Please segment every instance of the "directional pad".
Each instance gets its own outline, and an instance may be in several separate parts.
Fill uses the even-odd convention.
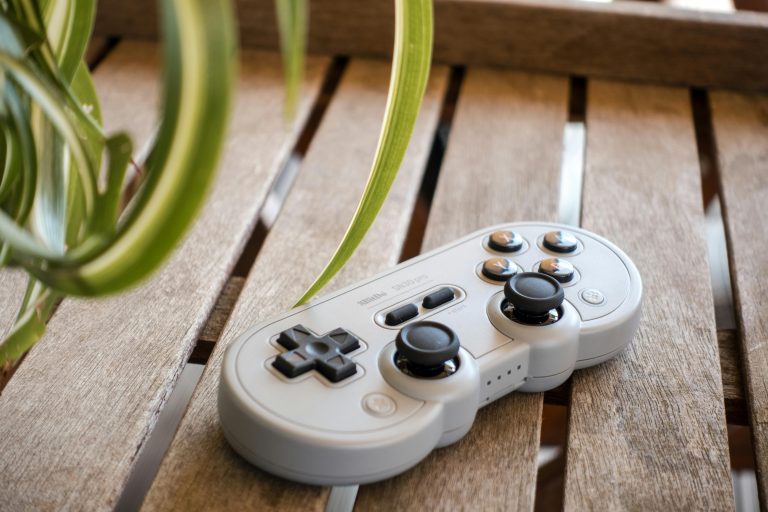
[[[294,378],[311,370],[315,369],[332,382],[338,382],[356,373],[356,364],[344,355],[360,347],[359,339],[341,327],[321,336],[317,336],[301,325],[297,325],[280,333],[277,342],[288,351],[279,355],[271,364],[288,378]]]

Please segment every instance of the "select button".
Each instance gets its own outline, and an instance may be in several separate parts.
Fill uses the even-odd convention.
[[[402,306],[386,314],[385,321],[386,325],[391,326],[395,326],[405,322],[417,316],[418,314],[418,308],[415,304],[411,303]]]

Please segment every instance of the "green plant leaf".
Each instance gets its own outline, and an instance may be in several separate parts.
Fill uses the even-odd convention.
[[[95,16],[96,0],[46,0],[41,3],[42,15],[46,30],[48,41],[58,64],[59,70],[66,81],[71,82],[75,76],[84,56],[89,42]]]
[[[69,111],[64,108],[62,98],[58,95],[56,88],[44,78],[37,75],[31,70],[24,63],[4,53],[0,53],[0,67],[5,69],[24,92],[30,96],[45,114],[46,118],[56,129],[67,145],[74,159],[84,191],[85,210],[90,213],[93,205],[95,192],[95,178],[96,172],[93,168],[95,164],[93,156],[89,154],[80,135],[70,120]]]
[[[38,278],[53,288],[71,295],[102,295],[119,291],[136,284],[157,268],[168,256],[180,240],[204,201],[213,178],[225,137],[235,72],[236,50],[233,12],[227,0],[163,0],[163,13],[165,61],[164,107],[161,124],[155,144],[146,165],[147,177],[113,240],[100,252],[86,262],[51,262],[47,265],[26,267]]]
[[[396,0],[396,30],[392,72],[385,116],[373,164],[363,195],[345,235],[332,258],[320,275],[300,299],[297,305],[303,304],[325,286],[350,258],[373,223],[385,200],[405,155],[426,88],[431,62],[433,31],[432,0]]]
[[[58,301],[61,297],[50,290],[34,279],[30,278],[20,313],[14,326],[11,331],[0,343],[0,365],[5,365],[16,360],[37,342],[45,331],[46,324]]]
[[[284,111],[287,119],[292,119],[295,114],[301,84],[303,76],[306,48],[306,42],[308,26],[308,0],[276,0],[276,8],[285,81],[285,102]]]

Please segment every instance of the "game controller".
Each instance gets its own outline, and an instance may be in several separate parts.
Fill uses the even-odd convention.
[[[514,223],[487,228],[403,263],[383,273],[265,321],[244,332],[227,349],[222,366],[218,400],[221,427],[230,445],[247,460],[274,475],[309,484],[338,485],[367,483],[391,477],[414,466],[436,448],[456,442],[469,431],[478,409],[515,390],[538,392],[558,387],[577,369],[595,365],[617,355],[632,340],[640,319],[642,292],[641,278],[633,262],[612,243],[586,230],[550,223]]]

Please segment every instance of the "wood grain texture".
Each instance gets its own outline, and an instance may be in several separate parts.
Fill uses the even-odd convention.
[[[295,484],[270,476],[246,463],[228,446],[220,430],[216,405],[220,366],[225,346],[246,328],[293,305],[327,262],[346,229],[363,189],[374,152],[386,101],[389,73],[387,63],[352,60],[349,65],[319,127],[280,215],[266,239],[220,342],[216,346],[185,416],[144,505],[147,510],[198,510],[202,509],[243,510],[324,510],[328,489]],[[433,73],[406,159],[381,212],[360,248],[344,269],[328,287],[327,292],[363,278],[397,263],[431,146],[447,82],[447,69],[438,67]]]
[[[571,74],[705,86],[718,86],[763,90],[768,90],[768,67],[763,64],[768,46],[768,15],[743,12],[728,13],[700,12],[674,8],[652,2],[627,2],[595,3],[566,0],[435,0],[435,59],[439,62],[454,64],[506,66]],[[315,53],[363,56],[388,56],[393,48],[393,3],[389,0],[312,0],[308,48]],[[98,34],[137,37],[155,37],[154,1],[100,0],[96,28]],[[272,0],[241,0],[237,2],[242,44],[275,49],[278,43]]]
[[[740,340],[737,332],[733,330],[718,330],[717,335],[724,400],[726,416],[728,424],[743,425],[749,424],[743,381],[742,368],[739,346]],[[544,398],[545,404],[568,405],[570,398],[570,381],[545,393]]]
[[[66,300],[56,313],[43,340],[32,350],[0,398],[0,503],[6,509],[106,509],[114,506],[134,462],[194,344],[214,302],[249,233],[272,180],[291,149],[321,83],[326,61],[311,60],[308,71],[308,81],[300,107],[297,127],[286,130],[283,118],[281,64],[277,55],[248,52],[243,55],[242,77],[223,164],[210,198],[193,230],[160,274],[132,292],[104,300]],[[96,81],[109,127],[127,124],[140,143],[148,139],[155,122],[157,59],[155,45],[126,45],[110,55],[96,71]]]
[[[733,502],[713,301],[708,272],[700,178],[688,90],[601,82],[591,82],[588,89],[586,166],[582,216],[583,226],[612,240],[628,254],[638,266],[644,285],[644,309],[639,330],[632,343],[618,358],[574,375],[571,395],[565,495],[565,510],[666,510],[733,509]]]
[[[469,68],[462,86],[446,153],[429,217],[423,249],[434,248],[480,228],[497,223],[530,219],[553,220],[557,213],[559,171],[563,132],[567,116],[568,84],[566,79],[512,72]],[[360,510],[529,510],[533,508],[542,407],[541,394],[510,394],[480,411],[470,432],[457,444],[435,451],[412,470],[390,480],[360,488],[356,508]]]
[[[768,263],[768,211],[765,206],[768,195],[768,96],[750,96],[714,91],[710,96],[712,117],[720,172],[721,194],[729,248],[729,257],[740,336],[746,389],[755,450],[760,499],[763,510],[768,506],[768,373],[768,320],[766,316],[768,305],[768,277],[761,271]]]

